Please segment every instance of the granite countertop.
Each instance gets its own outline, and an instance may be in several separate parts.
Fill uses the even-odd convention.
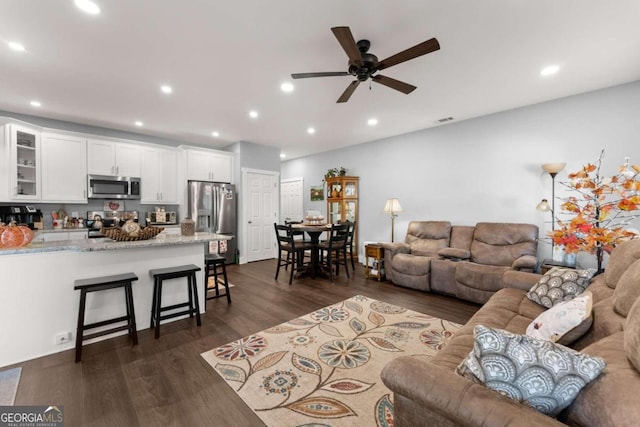
[[[33,242],[26,247],[12,248],[4,248],[0,249],[0,256],[5,255],[37,253],[67,251],[85,252],[115,250],[138,248],[149,248],[165,246],[173,246],[193,244],[221,240],[232,240],[232,236],[213,233],[197,233],[193,236],[184,236],[177,234],[167,234],[163,232],[154,238],[146,240],[134,241],[117,241],[107,238],[102,238],[67,241],[41,242]]]

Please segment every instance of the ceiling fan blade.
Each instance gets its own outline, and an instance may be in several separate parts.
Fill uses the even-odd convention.
[[[337,101],[337,103],[342,103],[347,102],[355,90],[358,86],[360,82],[359,80],[354,80],[346,89]]]
[[[338,41],[349,58],[350,62],[360,65],[362,62],[362,58],[359,50],[357,46],[354,38],[351,32],[349,27],[332,27],[331,30]]]
[[[310,73],[299,73],[291,74],[292,79],[310,78],[317,77],[340,76],[346,76],[350,75],[349,73],[345,72],[314,72]]]
[[[380,70],[390,67],[417,57],[441,49],[437,39],[433,38],[428,40],[385,59],[378,63],[377,69]]]
[[[399,91],[405,94],[409,94],[410,93],[417,88],[417,87],[395,79],[381,75],[377,75],[371,77],[373,81]]]

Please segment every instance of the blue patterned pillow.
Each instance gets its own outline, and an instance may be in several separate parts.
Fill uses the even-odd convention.
[[[599,376],[607,364],[602,358],[588,355],[546,340],[541,340],[500,330],[477,325],[474,329],[475,342],[473,350],[457,369],[458,373],[475,381],[482,383],[488,387],[515,400],[528,405],[547,415],[555,416],[574,400],[582,388]]]

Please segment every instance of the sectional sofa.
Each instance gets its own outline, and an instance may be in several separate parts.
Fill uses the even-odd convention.
[[[505,272],[515,270],[533,272],[537,264],[538,226],[530,224],[500,223],[481,222],[473,226],[453,226],[448,221],[411,221],[408,226],[405,242],[383,243],[385,268],[387,278],[397,285],[425,291],[439,292],[477,303],[485,303],[496,292],[505,287],[504,280]]]
[[[430,362],[415,357],[401,357],[391,362],[383,369],[382,380],[394,394],[394,421],[396,426],[500,426],[519,427],[572,425],[601,427],[612,426],[636,426],[640,424],[640,407],[637,403],[640,387],[640,240],[632,240],[617,247],[612,253],[604,273],[592,278],[587,290],[591,292],[593,301],[590,327],[570,347],[584,354],[603,358],[607,366],[598,377],[581,390],[574,401],[555,418],[542,414],[531,407],[504,396],[480,383],[474,382],[456,373],[457,368],[470,353],[476,342],[473,331],[478,325],[505,330],[518,334],[524,334],[528,325],[547,309],[527,298],[529,288],[540,279],[540,275],[515,271],[507,271],[503,277],[505,288],[494,294],[488,301]]]

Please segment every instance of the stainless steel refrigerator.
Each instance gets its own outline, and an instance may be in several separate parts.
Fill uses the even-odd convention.
[[[221,234],[232,235],[232,239],[227,241],[211,242],[208,247],[210,253],[218,253],[225,257],[227,264],[236,263],[237,235],[237,202],[235,186],[230,184],[196,181],[188,181],[188,214],[195,222],[196,232],[212,232]]]

